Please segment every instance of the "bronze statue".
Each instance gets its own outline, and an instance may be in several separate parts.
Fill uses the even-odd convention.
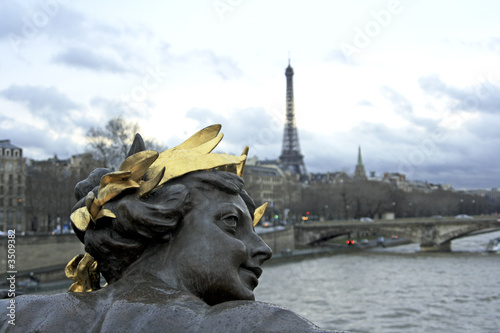
[[[137,135],[128,157],[116,172],[105,169],[97,169],[85,180],[76,185],[75,192],[78,200],[71,218],[73,227],[78,237],[85,245],[85,255],[78,255],[67,265],[66,275],[75,281],[68,293],[41,296],[27,295],[15,297],[15,325],[3,319],[1,326],[2,331],[25,332],[257,332],[319,332],[323,331],[298,315],[281,307],[255,301],[253,291],[262,272],[261,265],[272,256],[271,250],[254,231],[254,226],[263,214],[264,207],[255,208],[254,202],[243,188],[243,180],[239,177],[243,171],[248,148],[239,156],[210,153],[222,138],[219,124],[202,130],[180,145],[161,153],[145,150],[143,140]],[[7,318],[10,299],[1,300],[1,316]],[[108,282],[103,288],[100,284],[100,275]]]

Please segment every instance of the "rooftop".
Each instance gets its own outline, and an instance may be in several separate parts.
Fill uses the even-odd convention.
[[[10,143],[10,140],[6,139],[8,140],[0,140],[0,148],[4,148],[17,149],[21,149],[21,148]]]

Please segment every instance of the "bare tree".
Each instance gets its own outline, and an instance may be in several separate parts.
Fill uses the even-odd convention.
[[[108,121],[104,128],[98,127],[93,127],[88,130],[86,137],[90,148],[89,151],[95,159],[103,161],[104,167],[112,169],[117,169],[121,163],[126,157],[129,150],[132,144],[135,134],[139,132],[139,127],[138,123],[128,121],[121,117],[117,117]],[[162,145],[152,139],[147,139],[145,142],[146,148],[162,152]]]
[[[70,169],[65,161],[56,158],[45,161],[33,161],[28,168],[26,198],[27,205],[26,210],[27,215],[31,222],[31,225],[28,231],[48,232],[57,227],[57,222],[61,226],[66,223],[72,208],[76,201],[73,194],[73,190],[76,183],[80,180],[78,173]]]

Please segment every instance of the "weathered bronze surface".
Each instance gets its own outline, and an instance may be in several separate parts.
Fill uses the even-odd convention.
[[[67,293],[44,296],[21,296],[14,298],[16,307],[15,326],[3,320],[0,325],[2,331],[25,332],[276,332],[319,332],[323,331],[298,315],[281,307],[255,301],[254,291],[263,270],[259,267],[273,255],[270,249],[254,231],[254,226],[264,213],[266,204],[256,209],[253,201],[243,189],[243,180],[239,177],[243,171],[248,148],[244,149],[242,157],[210,153],[222,138],[219,125],[214,125],[199,132],[180,145],[160,154],[144,150],[142,139],[137,136],[129,156],[115,173],[100,168],[76,186],[75,192],[78,202],[71,217],[75,233],[85,245],[85,255],[78,255],[67,266],[65,274],[75,282]],[[7,319],[7,307],[12,299],[0,300],[0,315]],[[99,281],[101,274],[108,284],[101,288]]]

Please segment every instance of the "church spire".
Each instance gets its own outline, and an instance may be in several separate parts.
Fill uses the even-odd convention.
[[[359,145],[358,150],[358,161],[355,170],[354,176],[354,180],[367,180],[366,172],[362,161],[361,151],[361,147]]]
[[[362,147],[358,146],[358,161],[357,165],[359,166],[363,166],[362,158],[361,153],[361,148]]]

